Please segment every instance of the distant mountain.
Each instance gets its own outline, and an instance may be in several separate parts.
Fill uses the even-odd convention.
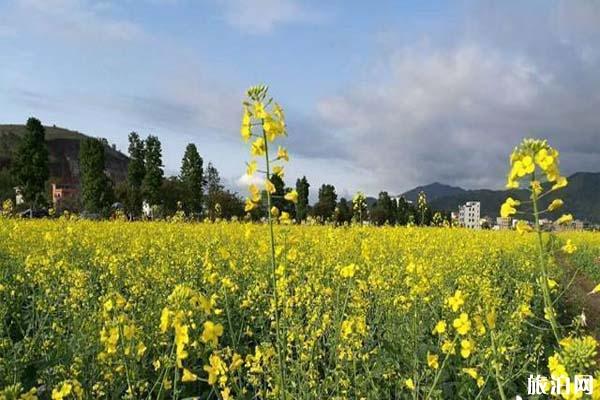
[[[425,186],[420,186],[413,189],[402,194],[404,198],[413,202],[417,202],[418,195],[421,191],[425,192],[427,197],[427,201],[430,202],[436,199],[448,196],[455,196],[463,194],[465,190],[461,188],[447,185],[436,182]]]
[[[550,196],[546,199],[542,199],[542,206],[546,206],[549,201],[557,197],[563,200],[565,204],[560,211],[546,215],[548,218],[555,219],[563,213],[572,213],[575,218],[600,224],[600,173],[579,172],[568,177],[568,186],[556,192],[556,196]],[[499,210],[501,205],[508,196],[522,200],[528,200],[529,192],[525,190],[488,190],[484,189],[476,190],[461,190],[454,194],[438,197],[430,196],[425,188],[430,205],[435,209],[447,211],[458,211],[458,206],[468,201],[481,201],[481,216],[499,217]],[[420,190],[416,187],[412,192]]]
[[[49,165],[51,180],[61,183],[79,184],[79,147],[82,140],[89,137],[81,133],[53,126],[45,127],[46,133],[46,140],[49,152]],[[19,142],[25,131],[25,125],[0,125],[0,172],[8,169]],[[106,169],[114,183],[118,183],[126,180],[127,174],[128,157],[106,143],[105,150],[105,157]]]

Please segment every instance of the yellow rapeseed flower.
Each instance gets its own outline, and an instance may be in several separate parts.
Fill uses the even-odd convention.
[[[438,355],[428,353],[427,356],[427,362],[429,367],[433,369],[438,369],[439,367],[439,359]]]
[[[433,331],[434,334],[443,334],[446,330],[446,322],[442,320],[441,320],[436,323],[436,324]]]
[[[556,221],[557,224],[565,224],[569,223],[573,221],[573,218],[571,214],[564,214],[557,220]]]
[[[471,354],[474,348],[473,342],[467,339],[465,339],[461,341],[461,348],[460,352],[462,357],[464,358],[468,358]]]
[[[273,173],[281,178],[285,177],[284,176],[284,167],[279,165],[275,165],[272,170]]]
[[[340,275],[344,278],[350,278],[354,277],[357,268],[355,264],[349,264],[341,269],[340,271]]]
[[[288,161],[289,161],[289,155],[287,149],[281,146],[278,147],[277,155],[277,159]]]
[[[198,380],[198,376],[186,368],[184,368],[183,371],[182,378],[182,382],[193,382]]]
[[[251,127],[251,117],[247,107],[244,107],[244,112],[241,125],[240,132],[243,139],[246,143],[252,134]]]
[[[557,190],[567,186],[568,185],[568,181],[566,177],[563,177],[561,176],[557,178],[556,183],[552,186],[552,190]]]
[[[252,155],[257,157],[262,156],[264,155],[266,151],[266,147],[264,139],[262,137],[258,137],[260,138],[255,139],[253,143],[251,145],[251,153]]]
[[[564,203],[563,204],[563,200],[559,199],[554,199],[550,204],[548,207],[548,211],[554,211],[562,207]]]
[[[255,175],[254,174],[257,170],[257,164],[256,160],[251,160],[251,161],[247,163],[246,175],[251,176]]]
[[[298,194],[296,190],[293,190],[285,194],[284,198],[289,201],[294,202],[292,203],[297,203],[298,199]]]
[[[471,327],[471,322],[470,322],[468,314],[464,312],[460,314],[459,318],[456,318],[453,322],[453,327],[455,328],[459,335],[465,335],[470,331]]]
[[[533,230],[533,228],[527,222],[523,220],[519,220],[516,225],[516,230],[519,234],[523,234],[528,232],[532,232]]]
[[[274,185],[269,179],[265,179],[264,186],[265,184],[265,190],[272,194],[276,192],[276,189]]]
[[[543,148],[536,154],[535,159],[536,163],[540,166],[541,169],[545,171],[547,170],[553,165],[554,161],[554,157],[550,154],[546,148]]]
[[[566,244],[561,248],[562,251],[568,254],[572,254],[573,253],[577,250],[577,246],[572,243],[571,239],[568,239]]]
[[[447,340],[442,343],[441,349],[444,354],[455,354],[455,348],[454,343],[448,340]]]
[[[244,210],[246,212],[252,211],[254,209],[258,207],[258,205],[250,199],[246,199]]]
[[[280,217],[279,220],[282,224],[289,224],[292,222],[291,219],[290,214],[287,212],[282,212]]]
[[[216,324],[211,321],[206,321],[203,325],[204,329],[202,334],[201,339],[204,343],[209,343],[213,345],[213,346],[217,346],[218,342],[218,338],[223,335],[223,326],[218,323]]]
[[[511,197],[508,197],[504,203],[502,204],[500,213],[502,218],[507,218],[516,213],[516,206],[520,205],[520,201],[512,199]]]
[[[266,118],[268,114],[267,113],[265,110],[264,104],[261,102],[255,102],[254,105],[254,116],[258,119],[262,119]]]
[[[473,368],[462,368],[462,371],[468,375],[472,378],[476,380],[478,379],[479,375],[477,369]]]
[[[464,303],[464,298],[461,290],[456,290],[453,296],[449,297],[447,300],[448,305],[449,305],[454,312],[458,311],[460,308]]]

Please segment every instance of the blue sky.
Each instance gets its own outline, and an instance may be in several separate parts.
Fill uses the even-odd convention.
[[[240,105],[246,87],[258,83],[270,84],[272,95],[285,107],[288,118],[291,161],[286,179],[291,186],[297,177],[306,174],[314,194],[321,183],[333,183],[345,197],[359,189],[374,195],[381,189],[396,194],[417,185],[438,181],[471,188],[502,186],[508,152],[523,136],[544,136],[562,151],[565,172],[600,169],[600,3],[588,1],[472,2],[410,1],[174,0],[5,0],[0,3],[0,123],[23,123],[31,114],[48,123],[106,138],[126,150],[128,133],[155,134],[162,140],[166,173],[176,175],[185,144],[195,141],[206,161],[213,161],[231,187],[243,192],[239,180],[249,154],[239,138]]]

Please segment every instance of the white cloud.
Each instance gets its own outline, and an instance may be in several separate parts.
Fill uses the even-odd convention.
[[[291,23],[306,22],[312,23],[320,21],[322,16],[314,10],[310,10],[304,6],[300,1],[292,0],[221,0],[220,2],[224,8],[225,17],[227,22],[231,25],[245,32],[256,34],[262,34],[270,32],[278,25],[282,25]]]
[[[264,178],[257,175],[254,175],[250,176],[246,174],[245,174],[241,176],[236,180],[236,184],[237,188],[246,190],[249,185],[253,184],[259,186],[263,185],[264,183]]]

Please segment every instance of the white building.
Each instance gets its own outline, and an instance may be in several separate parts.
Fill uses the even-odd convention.
[[[511,218],[507,217],[505,218],[501,217],[497,217],[496,220],[496,225],[498,226],[498,230],[507,230],[511,228]]]
[[[459,224],[464,227],[472,229],[480,229],[480,202],[471,201],[459,207]]]

